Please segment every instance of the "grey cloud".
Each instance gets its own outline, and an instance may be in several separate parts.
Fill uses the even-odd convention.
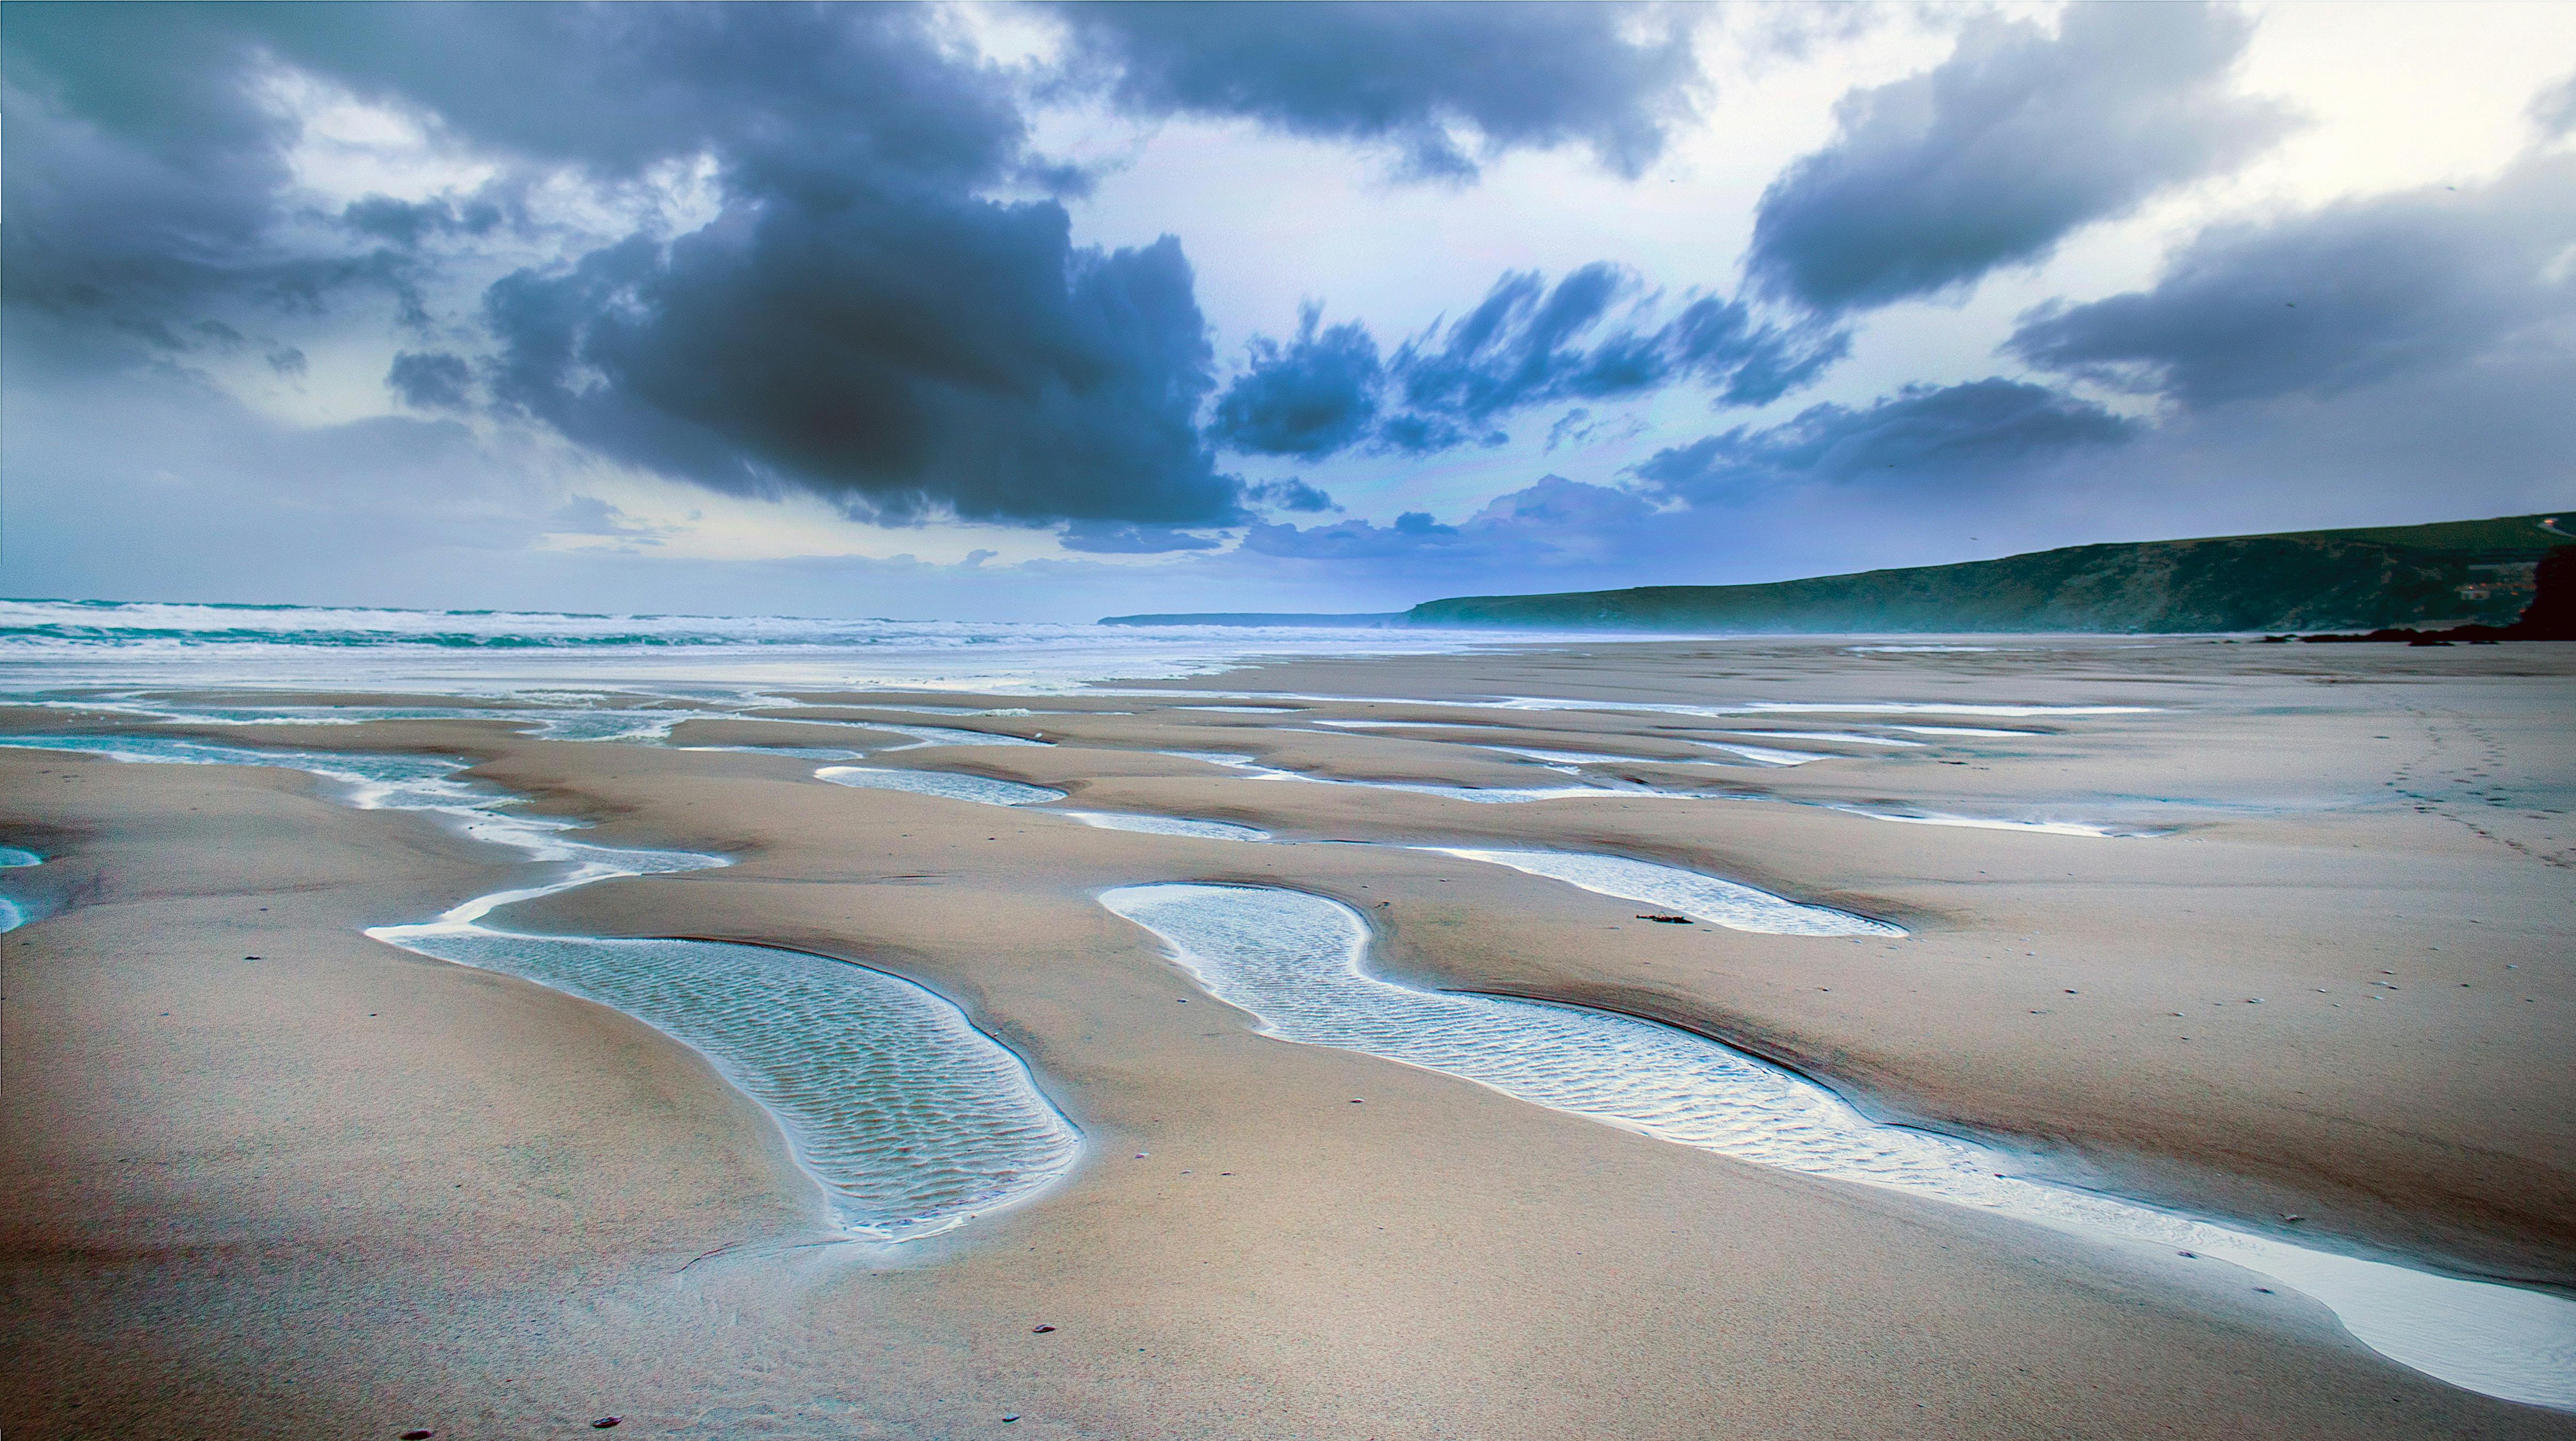
[[[1669,129],[1692,115],[1699,73],[1685,29],[1639,6],[1602,4],[1357,4],[1097,3],[1058,7],[1071,32],[1071,71],[1099,78],[1126,107],[1151,114],[1188,113],[1247,118],[1295,135],[1389,146],[1415,177],[1465,177],[1502,152],[1582,143],[1612,170],[1633,177],[1660,155]],[[1473,155],[1453,137],[1461,130],[1473,134]]]
[[[504,343],[492,383],[500,400],[611,456],[720,489],[759,494],[798,484],[840,501],[855,514],[900,521],[938,514],[1027,523],[1067,519],[1206,526],[1240,520],[1239,483],[1215,473],[1195,431],[1195,410],[1211,385],[1205,328],[1177,241],[1110,253],[1071,245],[1067,214],[1053,203],[1013,205],[921,194],[846,192],[826,206],[780,197],[664,246],[638,238],[594,253],[563,274],[521,271],[487,294],[487,322]]]
[[[1207,551],[1217,549],[1221,542],[1217,538],[1174,527],[1078,519],[1066,525],[1058,537],[1059,544],[1068,551],[1107,554],[1165,553],[1177,551]]]
[[[1317,457],[1333,453],[1360,441],[1375,418],[1384,372],[1377,345],[1364,326],[1354,321],[1319,331],[1320,306],[1304,306],[1296,339],[1284,345],[1263,337],[1251,342],[1252,367],[1228,386],[1218,402],[1210,428],[1211,438],[1236,450],[1260,454]]]
[[[548,520],[556,533],[618,538],[641,544],[658,545],[662,543],[663,528],[640,523],[613,504],[592,496],[576,496],[566,501]]]
[[[955,179],[997,179],[1017,159],[1025,132],[1006,76],[960,57],[940,34],[935,12],[913,5],[511,5],[419,4],[245,7],[222,14],[269,52],[368,96],[424,109],[478,144],[608,175],[632,175],[664,159],[713,151],[740,165],[787,152],[800,168],[865,168]]]
[[[1245,486],[1244,495],[1250,503],[1269,508],[1305,513],[1336,511],[1341,508],[1327,493],[1294,476]]]
[[[1757,215],[1748,272],[1768,293],[1836,314],[1963,286],[1998,266],[2043,260],[2071,230],[2124,213],[2166,187],[2231,168],[2284,134],[2288,121],[2275,106],[2229,94],[2229,75],[2251,32],[2251,20],[2230,9],[2202,5],[2078,3],[2067,8],[2054,37],[2028,24],[1985,18],[1970,23],[1949,60],[1929,72],[1844,97],[1833,142],[1793,164],[1765,191]]]
[[[2277,223],[2215,226],[2175,253],[2155,287],[2083,305],[2043,307],[2025,316],[2007,347],[2036,366],[2167,395],[2192,408],[2292,394],[2327,396],[2411,373],[2513,352],[2525,337],[2563,329],[2576,312],[2576,281],[2564,268],[2569,236],[2576,235],[2576,156],[2529,156],[2490,184],[2425,189],[2349,200]]]
[[[1633,492],[1585,484],[1550,474],[1528,487],[1496,497],[1474,515],[1459,524],[1442,524],[1425,512],[1406,512],[1386,527],[1360,520],[1303,528],[1282,524],[1257,524],[1246,533],[1242,549],[1258,554],[1307,560],[1360,561],[1396,559],[1432,560],[1444,564],[1543,563],[1564,558],[1569,551],[1595,548],[1646,521],[1655,514],[1654,504]]]
[[[2014,479],[2033,465],[2087,447],[2116,445],[2136,437],[2142,427],[2101,407],[2041,386],[1994,378],[1948,387],[1913,386],[1862,410],[1831,404],[1813,406],[1785,423],[1761,429],[1741,427],[1658,453],[1635,468],[1635,475],[1657,491],[1698,504],[1739,501],[1761,493],[1791,487],[1869,484],[1978,486]]]
[[[496,403],[615,459],[737,493],[809,487],[857,515],[899,523],[943,514],[1029,524],[1082,520],[1157,526],[1231,524],[1247,518],[1241,482],[1214,472],[1194,422],[1212,382],[1204,325],[1177,241],[1113,252],[1074,248],[1059,204],[999,205],[980,189],[1047,169],[1027,153],[1014,78],[958,50],[935,11],[909,6],[503,6],[431,5],[194,7],[158,12],[10,8],[8,302],[46,309],[45,337],[122,337],[169,356],[197,345],[187,326],[254,304],[328,311],[341,287],[369,279],[393,288],[415,330],[432,325],[420,292],[443,237],[470,240],[503,224],[514,189],[559,166],[618,183],[667,160],[711,157],[724,206],[713,226],[672,243],[643,236],[506,277],[480,308],[499,353],[478,359]],[[501,160],[504,175],[479,195],[356,201],[319,243],[281,211],[293,126],[259,91],[279,62],[416,116],[431,133]],[[453,355],[398,359],[387,385],[418,409],[455,409],[472,398]],[[1330,504],[1317,490],[1281,487],[1266,505]]]
[[[2545,139],[2559,139],[2576,132],[2576,73],[2546,88],[2534,97],[2528,108],[2528,115]]]
[[[466,410],[470,404],[471,370],[464,357],[444,352],[402,352],[396,354],[386,378],[386,384],[406,405],[419,410]]]
[[[1722,404],[1757,405],[1807,383],[1843,354],[1848,340],[1840,333],[1812,326],[1787,330],[1755,320],[1744,303],[1698,297],[1661,326],[1643,326],[1640,316],[1653,300],[1635,274],[1605,261],[1579,268],[1550,287],[1536,271],[1505,274],[1467,315],[1414,336],[1382,363],[1376,343],[1357,321],[1319,331],[1317,311],[1305,311],[1297,338],[1286,345],[1257,339],[1250,368],[1229,385],[1218,406],[1210,437],[1237,451],[1317,457],[1363,443],[1379,451],[1417,454],[1506,440],[1502,422],[1531,407],[1571,400],[1599,401],[1634,396],[1687,380],[1712,385]]]
[[[471,200],[461,206],[445,198],[419,202],[408,202],[377,194],[352,203],[342,211],[341,222],[351,230],[405,249],[417,247],[430,237],[449,234],[485,235],[497,228],[505,218],[501,205],[489,199]]]

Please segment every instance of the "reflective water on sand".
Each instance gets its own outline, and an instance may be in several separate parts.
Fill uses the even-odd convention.
[[[428,923],[374,928],[368,935],[427,956],[513,975],[620,1010],[694,1048],[776,1119],[798,1163],[820,1185],[836,1225],[855,1235],[887,1241],[935,1234],[1032,1192],[1069,1170],[1079,1154],[1080,1134],[1043,1094],[1021,1058],[975,1028],[958,1007],[913,982],[845,961],[767,947],[686,940],[630,940],[521,934],[487,925],[486,916],[507,905],[610,879],[707,869],[729,864],[721,857],[668,850],[604,846],[575,838],[577,823],[515,812],[522,799],[456,780],[464,764],[439,757],[256,749],[167,736],[0,736],[0,744],[84,752],[124,761],[275,766],[306,771],[336,783],[353,807],[435,812],[477,840],[512,847],[543,868],[536,883],[472,899]]]
[[[1156,934],[1210,994],[1255,1016],[1264,1035],[1349,1049],[1458,1076],[1540,1105],[1747,1162],[1993,1210],[2097,1239],[2229,1261],[2305,1293],[2332,1309],[2356,1338],[2393,1359],[2467,1389],[2539,1405],[2576,1409],[2576,1302],[2531,1290],[2466,1280],[2320,1251],[2111,1198],[2012,1177],[2009,1156],[1971,1143],[1870,1121],[1827,1089],[1693,1033],[1609,1013],[1512,999],[1417,990],[1367,973],[1365,923],[1348,906],[1313,895],[1268,888],[1178,884],[1122,887],[1100,897],[1105,907]]]

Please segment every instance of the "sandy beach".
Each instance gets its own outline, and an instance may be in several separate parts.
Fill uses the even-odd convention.
[[[366,938],[516,882],[513,857],[415,813],[352,809],[302,771],[0,750],[0,839],[49,858],[15,882],[39,918],[0,939],[0,1266],[13,1367],[0,1422],[11,1436],[550,1436],[617,1415],[620,1435],[1125,1437],[2506,1436],[2576,1435],[2576,1415],[2479,1396],[2387,1360],[2313,1300],[2228,1264],[1729,1159],[1543,1107],[1440,1072],[1264,1035],[1098,897],[1151,881],[1277,886],[1343,901],[1366,917],[1374,969],[1422,988],[1560,1001],[1669,1023],[1794,1068],[1877,1117],[1990,1143],[2039,1176],[2318,1246],[2568,1294],[2576,1285],[2576,1054],[2574,657],[2546,645],[2440,650],[2061,638],[1870,652],[1849,641],[1679,641],[1317,660],[1056,694],[784,691],[758,714],[685,720],[654,741],[555,740],[496,719],[386,719],[322,728],[10,708],[6,732],[142,730],[248,745],[447,756],[601,843],[712,852],[731,866],[592,884],[507,909],[528,933],[753,942],[857,962],[927,985],[1016,1055],[1084,1140],[1069,1175],[935,1237],[885,1246],[840,1236],[776,1121],[697,1052],[617,1010]],[[1904,936],[1797,936],[1650,921],[1654,907],[1425,847],[1568,851],[1649,860],[1904,928]],[[864,767],[971,774],[1066,792],[1063,802],[1005,807],[817,780],[828,759],[757,747],[848,749]],[[1257,826],[1272,843],[1102,829],[1066,809]],[[870,720],[1047,742],[998,747],[866,727]],[[1499,805],[1437,788],[1593,790]]]

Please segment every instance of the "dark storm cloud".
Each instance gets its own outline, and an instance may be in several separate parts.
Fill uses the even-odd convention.
[[[506,202],[549,173],[622,184],[666,161],[713,161],[722,215],[704,231],[669,242],[641,235],[503,279],[480,307],[498,352],[477,359],[407,352],[386,379],[406,404],[452,410],[472,398],[459,366],[485,374],[495,403],[626,463],[738,493],[811,488],[857,515],[900,521],[945,515],[1030,524],[1087,520],[1147,527],[1106,544],[1151,544],[1160,527],[1240,523],[1250,503],[1293,509],[1331,503],[1310,487],[1279,485],[1254,495],[1214,469],[1194,423],[1212,382],[1204,323],[1176,240],[1113,253],[1075,247],[1059,204],[996,204],[982,189],[1047,169],[1027,148],[1012,77],[957,50],[935,12],[907,6],[518,6],[374,5],[129,10],[10,7],[8,300],[62,317],[60,331],[132,336],[172,354],[198,347],[192,322],[260,304],[324,311],[343,285],[371,277],[395,289],[415,325],[428,326],[418,284],[438,240],[471,239],[514,221]],[[501,163],[504,175],[478,196],[359,200],[337,215],[338,252],[285,222],[286,153],[298,135],[262,88],[281,65],[418,117],[430,135]]]
[[[442,352],[401,352],[393,359],[385,384],[410,408],[425,410],[466,410],[470,405],[471,371],[466,359],[456,354]]]
[[[2232,167],[2283,134],[2287,122],[2274,106],[2228,94],[2228,76],[2251,31],[2251,20],[2231,10],[2199,5],[2080,4],[2068,7],[2054,37],[2028,24],[1984,18],[1970,24],[1950,59],[1929,72],[1846,96],[1837,108],[1838,132],[1829,146],[1796,162],[1766,189],[1758,210],[1748,272],[1767,292],[1826,313],[1840,313],[1966,285],[1997,266],[2041,261],[2071,230],[2125,213],[2161,189]]]
[[[2077,306],[2048,305],[2026,315],[2007,347],[2036,366],[2168,395],[2189,408],[2302,393],[2322,398],[2403,375],[2515,354],[2525,338],[2563,330],[2576,312],[2576,282],[2564,264],[2570,235],[2576,235],[2576,156],[2530,157],[2486,185],[2446,186],[2347,200],[2280,223],[2214,226],[2173,256],[2155,287]]]
[[[1948,387],[1913,386],[1861,410],[1828,403],[1812,407],[1786,422],[1758,430],[1743,426],[1659,453],[1634,468],[1638,478],[1662,493],[1697,504],[1739,500],[1779,488],[1877,483],[1917,486],[1927,483],[1972,486],[2015,479],[2033,465],[2081,448],[2119,444],[2140,433],[2136,424],[2090,403],[2040,386],[1992,378]]]
[[[1284,345],[1261,336],[1251,343],[1252,367],[1227,387],[1217,406],[1210,429],[1212,437],[1240,452],[1317,458],[1341,450],[1360,440],[1374,419],[1384,372],[1376,343],[1363,325],[1351,321],[1319,332],[1320,308],[1311,304],[1302,309],[1298,337]]]
[[[501,205],[489,200],[473,200],[461,206],[445,199],[412,203],[377,194],[345,206],[340,221],[351,230],[403,248],[416,247],[432,237],[453,234],[484,236],[499,227],[505,217]]]
[[[1249,119],[1295,135],[1392,147],[1417,177],[1467,177],[1504,151],[1584,144],[1609,168],[1632,177],[1661,154],[1669,128],[1691,117],[1699,72],[1685,29],[1637,6],[1598,4],[1095,3],[1058,7],[1070,30],[1069,72],[1101,81],[1126,108],[1156,115],[1180,112]],[[1462,129],[1474,136],[1473,155],[1455,138]]]
[[[1293,476],[1280,479],[1245,485],[1246,500],[1266,508],[1304,513],[1317,513],[1342,509],[1329,494]]]
[[[1604,261],[1580,268],[1550,287],[1537,272],[1508,273],[1465,316],[1412,338],[1382,363],[1376,343],[1357,321],[1321,331],[1310,307],[1293,342],[1254,341],[1251,367],[1228,386],[1218,405],[1210,437],[1237,452],[1318,457],[1365,442],[1374,450],[1417,454],[1507,439],[1501,423],[1532,407],[1571,400],[1599,401],[1634,396],[1687,380],[1712,385],[1721,404],[1760,405],[1810,381],[1845,351],[1842,334],[1814,328],[1786,331],[1755,320],[1743,303],[1697,298],[1661,326],[1640,326],[1644,286],[1630,271]]]
[[[721,489],[758,494],[802,484],[859,513],[906,520],[940,512],[1001,521],[1112,520],[1162,525],[1225,524],[1241,519],[1239,483],[1213,472],[1193,421],[1209,384],[1209,346],[1177,241],[1110,253],[1071,246],[1066,215],[1058,206],[852,192],[825,203],[741,207],[707,229],[664,246],[637,239],[593,254],[562,275],[522,272],[494,285],[487,299],[488,324],[503,344],[493,383],[499,399],[616,458]]]
[[[201,11],[178,7],[66,7],[12,4],[0,40],[0,110],[6,114],[5,226],[0,226],[0,264],[15,356],[46,366],[181,362],[207,351],[208,326],[257,325],[256,314],[311,313],[353,285],[388,290],[408,304],[417,298],[416,271],[398,254],[382,246],[318,250],[279,242],[291,126],[248,93],[257,48]]]

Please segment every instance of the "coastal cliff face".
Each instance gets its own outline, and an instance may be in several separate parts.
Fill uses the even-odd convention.
[[[2414,527],[2084,546],[1953,565],[1868,572],[1757,585],[1648,587],[1617,591],[1446,599],[1418,605],[1407,616],[1413,625],[1761,632],[2209,632],[2511,624],[2533,598],[2536,562],[2569,538],[2542,515]]]

